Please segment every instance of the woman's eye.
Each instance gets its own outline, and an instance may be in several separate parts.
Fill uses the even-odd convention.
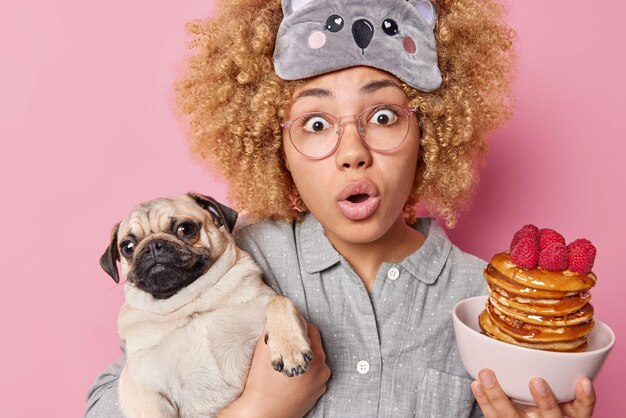
[[[320,116],[315,116],[308,118],[303,121],[303,129],[308,132],[321,132],[331,127],[331,124],[327,120]]]
[[[121,244],[122,252],[125,256],[130,257],[132,257],[134,253],[135,247],[135,243],[129,240],[128,240],[126,241],[125,241]]]
[[[397,115],[392,109],[382,108],[384,109],[379,109],[374,112],[370,118],[368,122],[378,125],[389,125],[395,123],[397,119]]]
[[[195,224],[188,222],[186,222],[179,225],[176,230],[176,235],[181,238],[188,238],[192,236],[196,233],[196,228]]]

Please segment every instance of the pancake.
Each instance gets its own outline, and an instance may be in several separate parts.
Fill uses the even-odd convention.
[[[590,333],[593,328],[594,324],[592,320],[571,326],[545,326],[533,324],[521,321],[502,314],[497,311],[494,307],[488,302],[486,310],[493,324],[506,334],[518,341],[523,342],[537,342],[542,343],[567,342],[585,338]]]
[[[564,316],[582,309],[591,299],[590,291],[561,298],[531,298],[514,295],[495,285],[489,284],[490,295],[503,305],[518,310],[531,314],[546,316]]]
[[[575,325],[590,321],[593,317],[594,310],[591,304],[587,303],[580,309],[570,314],[561,316],[557,315],[541,315],[531,312],[526,312],[519,310],[513,309],[502,304],[492,294],[489,299],[490,303],[498,313],[526,323],[547,326],[552,326],[559,327]]]
[[[520,268],[511,261],[508,251],[494,255],[490,263],[496,270],[509,279],[523,286],[535,289],[552,291],[581,293],[588,290],[596,284],[597,279],[594,273],[580,274],[567,270],[555,272],[545,270],[541,268],[524,269]]]
[[[485,270],[483,275],[488,283],[501,288],[515,295],[534,298],[537,299],[543,298],[556,299],[577,295],[579,293],[573,292],[568,292],[538,289],[522,285],[510,279],[498,271],[493,265],[489,264]]]
[[[500,341],[528,348],[550,351],[569,352],[584,352],[587,348],[587,343],[586,338],[567,342],[538,343],[526,342],[521,342],[504,333],[496,326],[492,323],[490,318],[486,311],[483,311],[479,317],[479,326],[484,334]]]

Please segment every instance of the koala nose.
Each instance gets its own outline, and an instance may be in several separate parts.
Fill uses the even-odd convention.
[[[150,252],[153,256],[156,256],[163,252],[163,248],[166,244],[167,243],[163,240],[158,239],[153,241],[148,244],[148,248]]]
[[[369,46],[374,34],[374,28],[373,24],[369,21],[365,19],[358,19],[353,23],[352,27],[352,31],[353,37],[358,47],[362,49],[363,55],[365,49]]]

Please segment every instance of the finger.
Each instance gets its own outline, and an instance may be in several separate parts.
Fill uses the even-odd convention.
[[[320,331],[316,326],[312,324],[308,324],[307,331],[313,353],[313,361],[325,361],[325,355],[322,344]]]
[[[480,381],[475,380],[471,383],[470,387],[485,418],[493,418],[497,417],[497,414],[485,392],[483,387]]]
[[[540,378],[532,378],[529,385],[531,393],[543,418],[562,418],[563,414],[560,407],[546,381]]]
[[[488,369],[484,369],[479,372],[478,376],[484,392],[496,414],[495,416],[499,416],[514,417],[519,415],[519,411],[504,392],[500,386],[493,371]]]
[[[584,377],[577,381],[576,390],[576,398],[571,402],[566,403],[562,405],[563,412],[568,416],[572,418],[587,418],[592,416],[596,401],[595,391],[589,378]]]
[[[316,382],[319,383],[318,388],[319,390],[318,397],[325,393],[327,389],[326,383],[329,379],[331,375],[330,369],[325,361],[325,355],[322,344],[320,331],[314,324],[308,324],[307,332],[310,340],[313,353],[313,358],[311,361],[308,374],[317,376]]]
[[[307,332],[308,336],[311,341],[312,345],[315,341],[321,349],[321,335],[318,327],[313,324],[309,323],[308,325],[307,323]]]

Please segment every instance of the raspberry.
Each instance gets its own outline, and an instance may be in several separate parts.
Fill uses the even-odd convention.
[[[510,253],[511,260],[520,268],[536,268],[539,258],[539,252],[538,243],[531,237],[527,236],[520,239],[519,241]]]
[[[528,237],[535,241],[538,246],[539,240],[539,230],[536,226],[531,224],[527,224],[515,233],[510,245],[510,251],[513,252],[513,250],[522,238]]]
[[[595,260],[596,252],[596,248],[588,239],[577,239],[568,245],[567,249],[569,253],[569,262],[568,269],[571,271],[582,274],[590,273]]]
[[[539,267],[549,271],[560,271],[565,270],[568,266],[568,260],[569,260],[567,248],[564,243],[554,241],[539,253]]]
[[[546,228],[539,230],[539,247],[541,252],[548,247],[551,243],[558,242],[564,245],[566,244],[564,237],[559,233],[551,229]]]
[[[569,244],[567,246],[568,251],[572,251],[574,248],[583,247],[591,248],[595,249],[595,248],[592,243],[588,240],[583,238],[579,239],[577,239]]]

